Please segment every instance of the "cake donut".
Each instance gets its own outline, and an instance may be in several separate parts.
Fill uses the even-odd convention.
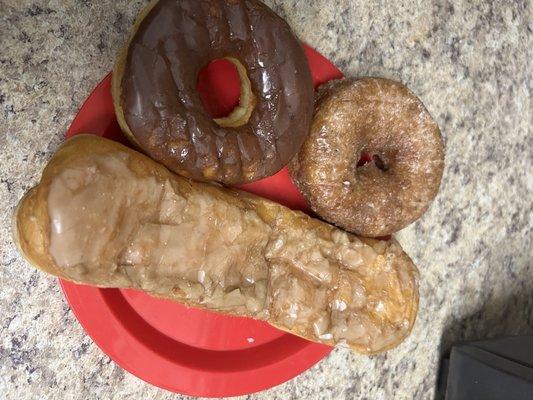
[[[402,84],[391,80],[379,78],[359,78],[333,81],[321,87],[317,96],[314,116],[309,136],[289,167],[292,178],[307,200],[313,211],[326,220],[354,233],[370,237],[384,236],[399,230],[419,218],[427,209],[438,191],[443,172],[444,160],[443,141],[438,127],[420,100]]]
[[[150,156],[171,170],[185,176],[201,180],[212,180],[227,184],[236,184],[253,181],[273,174],[286,165],[299,149],[308,133],[312,117],[314,89],[308,63],[301,44],[285,21],[264,4],[256,0],[160,0],[151,2],[140,14],[134,25],[130,38],[119,57],[113,71],[112,94],[117,118],[122,129],[133,142]],[[199,72],[212,61],[225,58],[233,64],[239,74],[241,91],[239,105],[226,117],[213,119],[206,111],[196,88]]]

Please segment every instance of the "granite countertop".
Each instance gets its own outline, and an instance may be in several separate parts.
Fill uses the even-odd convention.
[[[403,81],[421,98],[440,126],[446,142],[446,168],[440,193],[426,216],[403,231],[397,237],[421,270],[420,311],[411,336],[396,349],[374,357],[362,357],[344,349],[335,349],[328,358],[300,376],[273,389],[246,397],[250,399],[433,399],[440,355],[453,341],[502,335],[533,333],[533,249],[532,245],[533,151],[531,88],[532,30],[532,6],[527,0],[493,2],[447,1],[311,0],[268,1],[292,26],[299,36],[331,59],[349,76],[366,75],[383,76]],[[117,51],[143,1],[53,0],[49,1],[3,0],[0,7],[0,202],[4,224],[0,232],[0,398],[81,398],[86,399],[131,398],[172,399],[182,398],[149,385],[119,368],[87,337],[66,304],[56,281],[28,266],[16,252],[10,236],[10,218],[17,201],[38,179],[42,168],[63,139],[66,130],[84,99],[112,66]]]

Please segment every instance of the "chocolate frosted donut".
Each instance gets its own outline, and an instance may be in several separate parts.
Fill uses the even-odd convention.
[[[129,137],[152,157],[177,173],[197,179],[218,181],[228,184],[248,182],[271,175],[283,167],[297,152],[309,131],[313,107],[313,85],[307,61],[302,47],[286,22],[261,2],[254,0],[161,0],[152,2],[142,11],[135,24],[130,40],[116,64],[113,79],[113,96],[117,117],[122,128]],[[212,61],[225,57],[237,67],[241,80],[240,105],[227,118],[213,119],[206,112],[196,88],[199,71]]]
[[[420,217],[437,194],[443,172],[444,160],[443,142],[439,129],[420,100],[403,85],[390,80],[378,78],[362,78],[341,80],[324,85],[319,92],[310,134],[289,167],[293,179],[308,201],[310,206],[319,216],[347,230],[366,236],[384,236],[399,230]]]

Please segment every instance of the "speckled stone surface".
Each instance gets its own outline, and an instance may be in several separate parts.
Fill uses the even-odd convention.
[[[246,397],[254,399],[433,399],[439,356],[454,340],[533,332],[532,201],[533,197],[532,72],[532,5],[527,0],[481,1],[460,1],[290,0],[267,2],[290,22],[297,34],[338,64],[347,75],[377,75],[401,80],[419,95],[439,124],[446,142],[447,162],[441,192],[426,216],[397,235],[404,247],[418,265],[421,273],[420,312],[412,334],[400,347],[385,354],[367,358],[339,348],[308,372],[278,387]],[[61,294],[56,280],[37,272],[23,261],[13,246],[10,233],[10,217],[19,198],[38,180],[41,170],[60,142],[78,107],[109,69],[134,17],[143,2],[74,0],[50,1],[0,0],[0,207],[3,219],[0,236],[0,399],[115,399],[130,398],[175,399],[182,398],[149,385],[119,368],[93,344],[76,321]]]

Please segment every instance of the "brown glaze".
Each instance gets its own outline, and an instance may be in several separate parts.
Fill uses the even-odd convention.
[[[317,97],[310,135],[291,164],[290,168],[293,179],[317,214],[340,227],[364,236],[384,236],[399,230],[420,217],[427,209],[438,191],[443,172],[444,160],[443,141],[438,127],[420,100],[401,83],[381,78],[362,78],[335,81],[323,86]],[[362,154],[369,154],[373,161],[361,166],[357,165]]]
[[[302,47],[286,22],[261,2],[254,0],[180,0],[162,0],[151,3],[135,25],[133,35],[115,70],[113,94],[118,118],[127,133],[131,133],[134,141],[152,157],[174,171],[193,178],[233,184],[256,180],[273,174],[283,167],[298,150],[308,133],[312,117],[313,85],[307,61]],[[234,57],[245,67],[257,102],[248,122],[242,126],[234,128],[222,128],[206,113],[196,88],[198,72],[212,60],[224,57]]]

